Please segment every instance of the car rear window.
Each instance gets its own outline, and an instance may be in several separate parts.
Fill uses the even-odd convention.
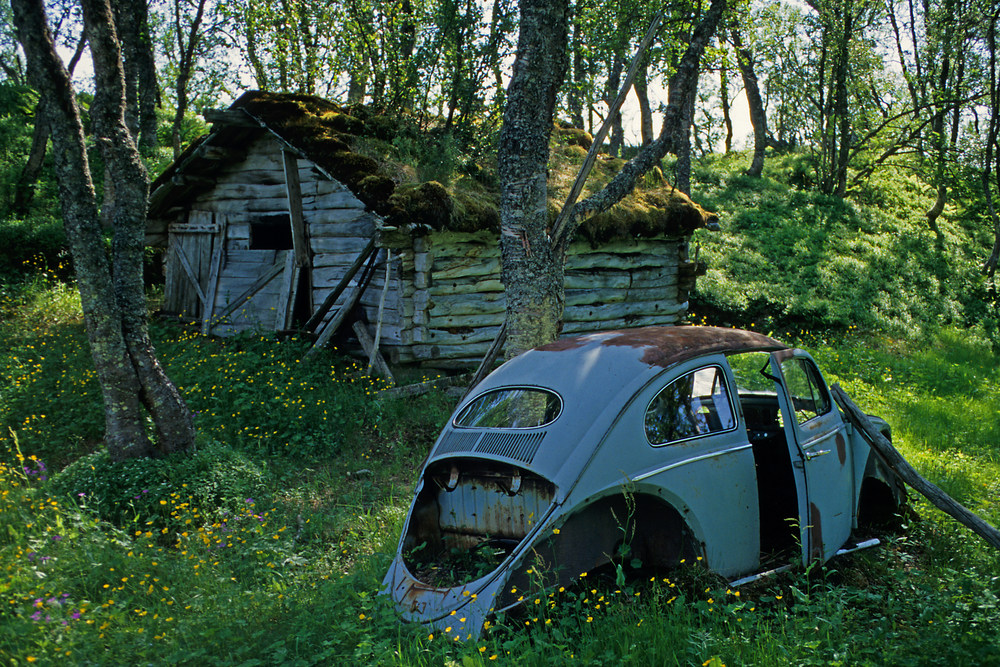
[[[455,426],[469,428],[497,428],[524,429],[540,427],[552,422],[561,414],[562,402],[559,396],[551,391],[534,388],[508,388],[490,391],[472,401],[455,420]]]

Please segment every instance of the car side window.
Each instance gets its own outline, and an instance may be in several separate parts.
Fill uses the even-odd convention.
[[[696,370],[676,379],[661,390],[648,406],[644,420],[646,436],[652,445],[663,445],[678,441],[731,429],[735,427],[736,421],[725,376],[721,368],[716,365]]]
[[[785,381],[787,391],[798,423],[802,424],[820,415],[826,414],[830,409],[832,404],[824,385],[819,378],[819,371],[808,359],[800,358],[793,358],[782,361],[781,368]]]

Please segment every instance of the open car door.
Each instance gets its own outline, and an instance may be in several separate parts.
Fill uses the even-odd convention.
[[[771,353],[771,371],[777,382],[777,393],[798,491],[801,542],[803,561],[829,559],[849,539],[853,522],[853,501],[855,497],[852,453],[847,444],[846,423],[835,406],[822,376],[811,357],[803,351],[795,349]]]

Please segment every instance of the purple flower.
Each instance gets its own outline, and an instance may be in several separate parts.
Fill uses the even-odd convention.
[[[63,539],[61,535],[53,535],[52,538],[53,541],[57,542],[62,540]]]
[[[38,621],[41,620],[41,612],[40,610],[33,613],[31,617],[34,621]]]
[[[81,613],[82,612],[79,611],[72,613],[71,618],[74,620],[79,620],[81,617]]]

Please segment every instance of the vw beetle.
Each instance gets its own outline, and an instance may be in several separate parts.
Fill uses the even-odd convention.
[[[851,541],[852,532],[861,525],[890,518],[903,500],[903,488],[837,408],[811,356],[755,332],[710,327],[668,326],[612,331],[565,339],[533,349],[502,365],[461,402],[425,461],[394,560],[382,584],[404,619],[425,623],[460,640],[477,636],[491,615],[519,606],[529,592],[562,585],[600,566],[615,567],[619,576],[633,569],[669,568],[684,559],[700,558],[709,569],[728,579],[763,570],[780,562],[826,561]],[[888,436],[888,425],[875,417],[880,429]]]

